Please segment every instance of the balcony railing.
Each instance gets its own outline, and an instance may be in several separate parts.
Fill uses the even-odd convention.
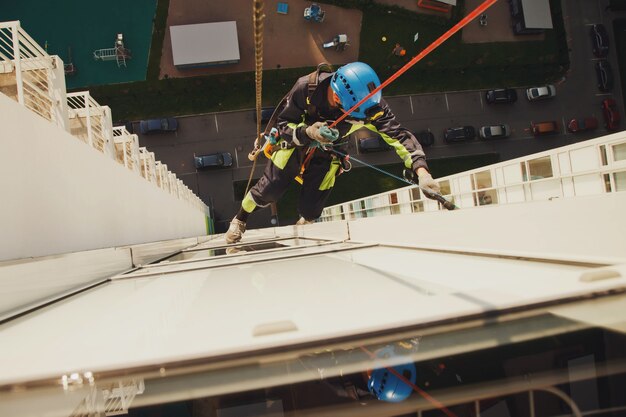
[[[167,170],[167,166],[155,160],[154,153],[139,147],[137,136],[129,133],[124,127],[112,127],[110,107],[99,105],[88,92],[66,93],[64,82],[59,82],[58,77],[64,77],[63,62],[59,57],[49,55],[21,28],[19,20],[9,22],[0,22],[0,92],[6,95],[45,119],[54,123],[93,148],[118,162],[176,197],[187,201],[195,207],[206,212],[206,205],[172,173]]]
[[[120,126],[113,128],[113,137],[116,160],[130,170],[135,172],[139,172],[139,144],[137,135],[131,134],[127,131],[125,127]]]
[[[615,192],[626,191],[626,130],[599,138],[551,150],[438,179],[442,194],[459,208],[466,209],[480,206],[575,197]],[[426,198],[417,186],[406,187],[324,208],[320,221],[348,220],[367,217],[445,210],[438,202]]]
[[[0,22],[0,91],[47,120],[54,122],[60,122],[56,120],[55,101],[53,97],[52,86],[53,71],[57,65],[57,61],[49,55],[20,27],[19,21]]]
[[[67,94],[68,112],[71,134],[103,153],[113,155],[113,150],[112,141],[108,139],[113,135],[108,133],[111,116],[109,108],[105,106],[100,106],[90,95],[88,91]]]

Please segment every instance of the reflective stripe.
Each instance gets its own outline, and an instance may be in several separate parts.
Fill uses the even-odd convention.
[[[346,137],[363,127],[366,126],[361,123],[356,123],[358,124],[352,124],[349,130],[343,137]],[[370,130],[372,130],[371,128]]]
[[[399,140],[391,138],[390,136],[382,132],[379,132],[384,141],[388,144],[393,147],[398,156],[403,160],[405,168],[412,168],[412,162],[411,157],[409,152],[406,148]]]
[[[410,153],[402,143],[398,140],[391,137],[385,133],[378,131],[374,125],[370,123],[368,123],[361,126],[353,125],[351,128],[349,133],[352,133],[362,126],[370,130],[379,134],[387,144],[393,147],[398,156],[400,157],[404,164],[406,168],[412,168],[412,161]]]
[[[253,199],[250,192],[248,192],[244,198],[242,202],[242,209],[248,213],[252,213],[252,211],[256,208],[257,204],[256,203]]]
[[[273,153],[271,159],[273,163],[277,167],[282,170],[286,165],[289,159],[296,148],[287,149],[283,150],[283,149],[278,150]]]
[[[336,159],[331,162],[330,170],[326,174],[319,187],[319,191],[327,190],[333,187],[335,182],[336,174],[340,166],[340,162]]]

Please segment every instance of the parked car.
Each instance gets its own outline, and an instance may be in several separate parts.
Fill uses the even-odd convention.
[[[606,57],[608,54],[609,43],[608,34],[604,25],[600,24],[595,24],[590,27],[590,33],[592,44],[593,54],[597,57]]]
[[[143,120],[139,122],[139,132],[142,134],[147,134],[161,132],[171,132],[176,131],[178,127],[178,121],[174,118],[160,118],[156,119]]]
[[[531,122],[531,129],[532,133],[536,136],[555,134],[559,133],[559,129],[557,121],[544,121],[542,122]]]
[[[261,123],[263,124],[269,122],[270,119],[274,112],[275,108],[273,107],[270,107],[266,108],[262,108],[261,113]],[[257,121],[257,117],[256,110],[254,110],[253,113],[253,118],[255,124]]]
[[[434,136],[432,132],[428,129],[429,130],[424,130],[416,133],[415,135],[422,147],[428,147],[434,144]]]
[[[470,126],[462,126],[460,127],[448,128],[444,130],[444,138],[447,143],[453,142],[457,142],[475,139],[476,135],[474,127]]]
[[[228,152],[217,152],[209,154],[200,156],[194,156],[194,164],[197,169],[210,168],[224,168],[231,167],[233,163],[232,155]]]
[[[538,87],[532,87],[527,89],[526,92],[527,99],[530,101],[542,100],[556,96],[556,89],[553,85],[549,84],[549,85]]]
[[[595,66],[598,84],[598,87],[601,91],[606,92],[610,91],[613,87],[613,77],[611,67],[607,60],[602,59],[597,61]]]
[[[598,128],[598,120],[594,117],[587,117],[585,118],[575,118],[570,120],[567,126],[567,128],[570,132],[575,133],[592,130]]]
[[[609,130],[617,130],[619,126],[620,122],[620,117],[615,100],[610,98],[609,98],[602,101],[602,108],[605,121],[605,127]]]
[[[486,99],[487,103],[491,104],[498,103],[514,103],[517,99],[517,92],[513,89],[503,88],[505,89],[496,89],[490,90],[486,92]]]
[[[492,139],[505,138],[510,136],[510,129],[508,125],[504,124],[500,125],[484,126],[479,129],[479,136],[483,139]]]
[[[358,146],[360,152],[369,152],[386,151],[392,148],[387,144],[381,136],[377,133],[366,128],[361,128],[352,134],[355,135]]]

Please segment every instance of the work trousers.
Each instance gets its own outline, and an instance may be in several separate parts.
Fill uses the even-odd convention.
[[[264,207],[279,200],[286,191],[290,184],[299,173],[307,152],[308,147],[297,147],[289,149],[280,149],[274,152],[266,167],[263,175],[255,185],[250,189],[250,193],[245,197],[242,205],[245,211],[251,212],[257,206]],[[303,181],[300,192],[298,203],[298,214],[308,220],[315,220],[320,216],[332,188],[341,165],[339,159],[328,153],[316,148],[302,176]]]

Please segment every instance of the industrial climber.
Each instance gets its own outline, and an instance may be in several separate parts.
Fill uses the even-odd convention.
[[[311,223],[320,216],[337,176],[345,168],[348,143],[351,135],[359,129],[369,129],[378,133],[392,147],[403,162],[404,166],[417,174],[421,188],[427,192],[439,193],[439,186],[429,172],[423,149],[413,134],[401,126],[385,101],[380,91],[370,97],[334,128],[328,126],[381,85],[378,76],[370,66],[360,61],[341,66],[335,73],[325,64],[321,64],[316,71],[299,79],[281,104],[282,108],[278,116],[277,131],[272,141],[275,145],[263,175],[244,197],[241,208],[231,222],[225,237],[227,244],[241,241],[249,214],[278,200],[284,193],[294,178],[302,184],[298,204],[299,224]]]

